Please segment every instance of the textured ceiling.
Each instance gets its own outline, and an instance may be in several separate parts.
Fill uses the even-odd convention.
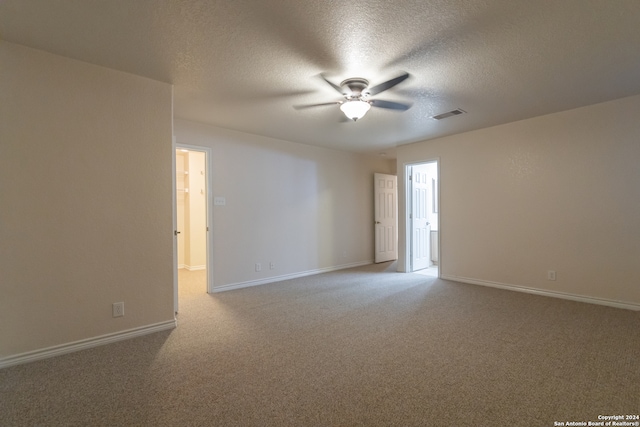
[[[391,151],[395,146],[560,111],[640,93],[640,0],[379,0],[375,1],[313,0],[0,0],[0,37],[4,40],[174,84],[175,116],[228,128],[302,143],[358,151]],[[296,110],[292,106],[341,100],[340,95],[319,77],[320,72],[337,84],[347,77],[364,77],[374,85],[407,71],[411,78],[374,98],[413,103],[406,113],[373,108],[360,122],[346,122],[336,105]],[[468,113],[436,122],[431,116],[459,107]]]

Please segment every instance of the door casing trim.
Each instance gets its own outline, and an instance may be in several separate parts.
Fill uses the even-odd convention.
[[[213,218],[213,198],[212,191],[213,183],[211,171],[212,167],[212,151],[211,147],[193,145],[176,142],[175,137],[173,143],[172,166],[172,198],[173,204],[172,208],[173,214],[173,230],[177,230],[177,211],[176,188],[176,150],[181,149],[192,151],[203,152],[205,156],[206,192],[207,199],[206,204],[206,220],[208,232],[206,238],[206,257],[207,293],[212,293],[214,285],[213,280]],[[174,296],[174,311],[178,312],[178,282],[177,267],[178,261],[177,240],[174,235],[173,244]]]
[[[398,264],[398,271],[412,272],[412,239],[411,220],[410,215],[412,211],[412,201],[411,186],[409,180],[409,172],[411,167],[431,163],[436,163],[437,168],[437,194],[438,216],[438,242],[437,246],[438,268],[438,277],[442,277],[442,268],[443,264],[441,247],[442,231],[442,206],[440,202],[441,196],[440,190],[441,184],[440,174],[441,176],[440,158],[436,157],[420,161],[413,161],[409,163],[403,163],[403,169],[404,177],[403,181],[405,198],[404,203],[405,210],[404,221],[404,262],[402,266]]]

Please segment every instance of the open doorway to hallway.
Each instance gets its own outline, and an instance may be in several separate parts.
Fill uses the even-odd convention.
[[[175,153],[175,205],[176,227],[175,233],[176,239],[176,292],[175,296],[177,305],[177,299],[205,293],[208,291],[208,283],[210,275],[208,249],[209,227],[208,214],[209,210],[208,171],[208,153],[206,149],[177,146]]]
[[[439,186],[438,160],[434,160],[422,163],[407,165],[406,175],[407,179],[406,185],[408,190],[407,206],[408,218],[406,218],[410,238],[409,249],[410,271],[421,274],[438,277],[439,273]]]

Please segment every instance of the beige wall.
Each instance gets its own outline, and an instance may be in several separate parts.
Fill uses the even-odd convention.
[[[177,236],[177,256],[178,268],[184,268],[186,261],[185,253],[186,219],[185,211],[186,207],[186,189],[188,189],[188,180],[184,172],[188,169],[186,161],[187,153],[177,150],[176,149],[176,222],[177,230],[181,232]]]
[[[211,172],[214,197],[226,197],[226,206],[213,206],[213,239],[212,262],[214,287],[227,286],[275,277],[371,261],[373,257],[373,172],[390,173],[394,164],[386,159],[320,148],[226,130],[182,120],[175,120],[175,133],[178,143],[212,148]],[[262,271],[255,272],[256,262],[262,263]],[[271,262],[276,266],[272,271],[268,266]]]
[[[397,151],[400,192],[400,218],[404,218],[404,164],[435,158],[440,158],[440,221],[442,274],[451,278],[469,279],[490,284],[504,284],[636,304],[640,304],[640,168],[640,95],[614,101],[467,133],[400,147]],[[400,265],[404,266],[405,254],[404,225],[401,220]],[[547,281],[547,270],[557,270],[557,281]]]
[[[7,356],[167,321],[173,320],[171,173],[172,146],[171,85],[149,80],[0,41],[0,249],[0,358]],[[112,302],[125,301],[125,317],[112,319]]]

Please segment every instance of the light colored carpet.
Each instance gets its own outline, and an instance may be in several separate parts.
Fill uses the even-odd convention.
[[[0,370],[0,425],[5,426],[517,426],[554,426],[554,422],[597,420],[598,415],[640,414],[640,313],[439,280],[421,275],[394,273],[395,265],[385,263],[212,295],[190,291],[181,298],[178,329],[41,361]]]
[[[178,269],[178,279],[179,301],[185,298],[197,297],[207,292],[206,285],[206,270],[199,270],[191,271],[184,269]]]

